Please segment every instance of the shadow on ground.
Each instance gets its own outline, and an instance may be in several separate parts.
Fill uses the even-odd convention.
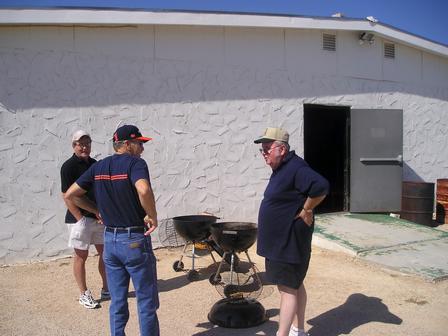
[[[403,320],[389,311],[388,307],[384,304],[380,298],[367,296],[359,293],[351,294],[347,299],[346,302],[339,306],[313,318],[307,321],[313,327],[308,331],[311,336],[338,336],[344,334],[350,334],[352,330],[364,324],[371,322],[379,322],[400,325]]]
[[[388,307],[384,304],[380,298],[374,297],[370,297],[360,293],[356,293],[349,296],[346,301],[341,305],[317,316],[307,321],[312,326],[308,331],[311,336],[337,336],[351,333],[356,328],[364,324],[372,322],[378,322],[399,325],[402,323],[402,319],[389,311]],[[275,321],[268,320],[264,323],[255,327],[244,329],[230,329],[218,327],[209,322],[200,323],[196,326],[207,329],[192,336],[213,336],[236,335],[247,336],[262,333],[266,335],[275,335],[279,324]],[[266,312],[268,319],[280,314],[278,309],[271,309]]]
[[[190,280],[189,275],[190,269],[183,269],[176,272],[173,269],[173,273],[178,275],[168,279],[158,279],[158,286],[159,292],[165,292],[177,289],[186,286],[193,281],[209,281],[210,276],[215,274],[217,270],[218,264],[211,264],[210,266],[195,269],[197,272],[196,276],[194,280]],[[248,273],[251,269],[252,265],[248,262],[244,261],[240,261],[235,269],[234,273]],[[230,267],[227,263],[223,263],[221,267],[221,272],[229,272]]]
[[[206,329],[206,330],[193,334],[193,336],[222,336],[226,335],[233,336],[231,335],[246,336],[251,336],[262,333],[265,335],[275,335],[278,327],[278,323],[274,321],[267,320],[267,321],[258,326],[250,328],[240,329],[236,329],[224,328],[216,326],[209,322],[200,323],[196,326],[201,327]],[[266,311],[267,319],[278,315],[279,311],[278,309],[271,309]]]

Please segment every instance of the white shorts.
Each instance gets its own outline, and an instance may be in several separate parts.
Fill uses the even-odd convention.
[[[83,250],[88,250],[91,244],[95,245],[100,244],[104,244],[104,231],[105,225],[98,223],[96,219],[88,217],[82,217],[82,219],[75,223],[71,224],[67,224],[69,232],[68,246],[76,249]]]

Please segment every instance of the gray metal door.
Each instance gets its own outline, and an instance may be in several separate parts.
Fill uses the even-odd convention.
[[[352,109],[350,117],[350,161],[350,204],[349,208],[351,212],[399,212],[401,208],[401,198],[402,182],[403,114],[402,110],[383,110],[361,109]]]

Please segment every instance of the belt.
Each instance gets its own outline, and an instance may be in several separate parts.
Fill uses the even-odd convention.
[[[106,229],[104,229],[108,232],[121,233],[142,233],[146,231],[144,226],[133,226],[131,227],[106,227]]]

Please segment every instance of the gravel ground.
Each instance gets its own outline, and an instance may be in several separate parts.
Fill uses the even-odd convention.
[[[312,260],[306,283],[308,294],[307,327],[312,336],[335,336],[343,334],[368,336],[389,335],[417,335],[434,336],[447,335],[448,308],[448,281],[430,283],[420,278],[391,272],[341,253],[314,248]],[[0,268],[0,335],[31,335],[35,336],[62,335],[91,336],[108,334],[108,314],[109,302],[102,302],[102,308],[88,311],[77,303],[77,291],[71,271],[71,257],[54,261]],[[222,297],[208,281],[208,277],[215,269],[208,254],[195,260],[201,272],[199,281],[189,283],[184,272],[175,273],[171,266],[181,253],[181,248],[169,249],[159,249],[155,251],[158,261],[159,286],[161,306],[158,312],[163,336],[180,335],[206,335],[210,336],[231,335],[275,335],[277,327],[279,296],[273,285],[265,285],[259,299],[267,311],[270,320],[259,326],[246,329],[227,329],[213,326],[206,317],[213,304]],[[95,296],[99,294],[100,280],[96,270],[98,256],[91,256],[88,260],[88,282]],[[135,298],[131,295],[129,302],[131,314],[127,329],[127,335],[138,335],[138,327]],[[263,276],[263,261],[255,254],[254,247],[248,252]],[[185,258],[185,267],[191,267],[190,258]]]

